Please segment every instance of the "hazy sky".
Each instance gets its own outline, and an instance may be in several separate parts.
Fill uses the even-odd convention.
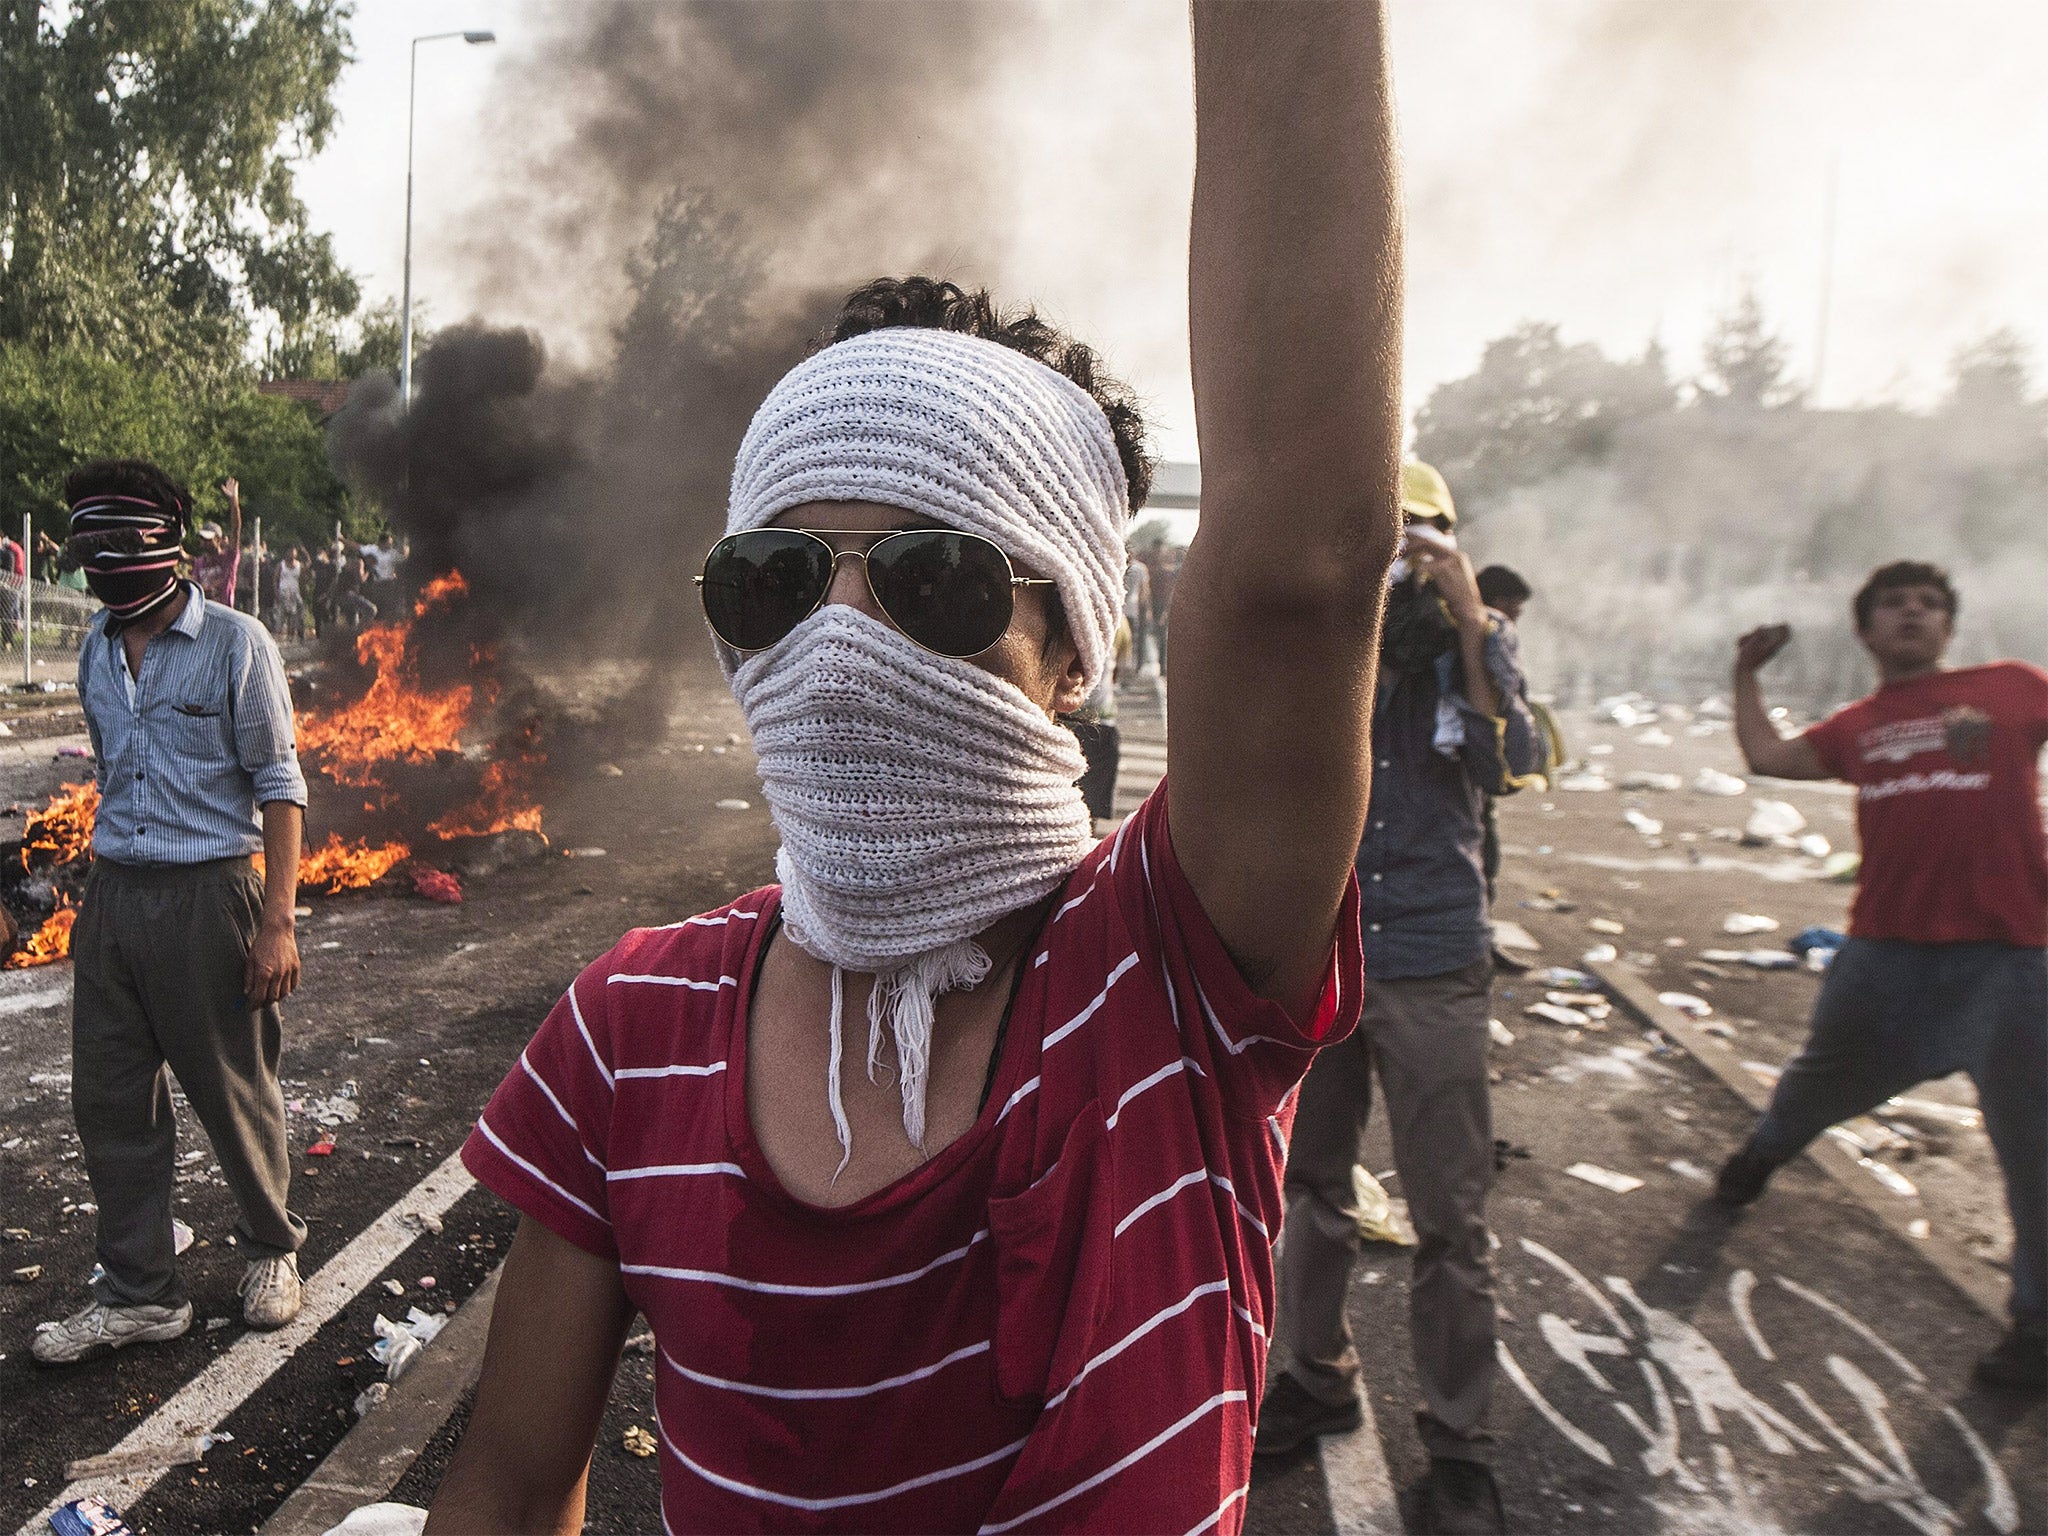
[[[1821,403],[1925,399],[1941,386],[1953,350],[1999,325],[2014,326],[2034,346],[2037,377],[2048,370],[2048,109],[2039,70],[2048,53],[2048,3],[2009,0],[1394,0],[1394,34],[1410,225],[1407,406],[1474,366],[1484,342],[1531,318],[1624,353],[1657,336],[1688,372],[1710,320],[1753,280],[1803,375],[1813,370],[1830,164],[1839,164],[1835,275]],[[1043,0],[985,100],[989,175],[1001,189],[994,278],[1100,346],[1153,404],[1170,457],[1194,455],[1185,353],[1185,221],[1193,148],[1184,7],[1175,0]],[[316,217],[374,295],[398,293],[402,244],[407,39],[425,32],[488,25],[501,35],[495,48],[442,42],[422,48],[414,290],[442,323],[471,314],[535,325],[571,357],[603,330],[614,274],[564,270],[554,293],[510,306],[465,252],[494,234],[479,218],[499,178],[529,174],[519,152],[526,124],[540,134],[556,104],[492,89],[506,73],[530,80],[539,0],[357,0],[355,62],[339,88],[340,130],[301,182]]]

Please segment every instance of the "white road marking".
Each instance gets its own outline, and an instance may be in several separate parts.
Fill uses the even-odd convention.
[[[67,973],[61,982],[35,990],[10,989],[7,993],[0,994],[0,1016],[33,1011],[66,1005],[70,1002],[72,991],[70,978]]]
[[[302,1312],[283,1329],[245,1334],[111,1449],[122,1452],[207,1432],[236,1410],[332,1318],[415,1241],[420,1232],[401,1220],[408,1212],[441,1217],[476,1183],[460,1162],[457,1151],[373,1221],[305,1283]],[[166,1468],[72,1482],[18,1530],[17,1536],[47,1536],[49,1516],[69,1501],[95,1495],[122,1510],[160,1481]]]
[[[1360,1428],[1342,1435],[1324,1435],[1318,1442],[1319,1461],[1338,1536],[1398,1536],[1404,1529],[1368,1392],[1360,1392],[1363,1422]]]

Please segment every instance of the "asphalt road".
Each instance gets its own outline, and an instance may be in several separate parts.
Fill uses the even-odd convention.
[[[1495,1404],[1502,1481],[1518,1530],[2033,1530],[2048,1522],[2044,1407],[1966,1390],[1967,1366],[1996,1327],[1839,1188],[1805,1166],[1788,1170],[1763,1204],[1736,1221],[1703,1204],[1700,1179],[1747,1128],[1748,1111],[1696,1062],[1646,1039],[1618,1012],[1603,1030],[1567,1031],[1523,1016],[1530,988],[1504,979],[1495,1009],[1517,1038],[1497,1051],[1496,1131],[1514,1147],[1494,1197],[1505,1346],[1526,1386],[1504,1380]],[[475,882],[459,908],[383,893],[319,900],[301,926],[308,980],[289,1010],[286,1068],[296,1146],[310,1145],[342,1099],[333,1158],[300,1157],[293,1201],[313,1225],[304,1268],[322,1266],[449,1155],[521,1044],[573,973],[627,928],[701,911],[769,878],[772,838],[733,707],[711,686],[684,696],[666,739],[549,804],[556,849],[605,847],[604,858],[554,858]],[[66,967],[0,976],[0,1206],[27,1236],[0,1246],[6,1269],[42,1264],[40,1280],[0,1287],[0,1529],[22,1524],[61,1486],[66,1459],[106,1450],[241,1339],[229,1203],[197,1127],[183,1121],[177,1211],[199,1237],[184,1261],[201,1315],[223,1325],[60,1373],[34,1371],[25,1350],[34,1322],[74,1308],[91,1257],[89,1201],[69,1125]],[[1726,912],[1761,912],[1792,928],[1842,917],[1848,890],[1816,880],[1813,860],[1713,840],[1746,805],[1680,791],[1524,795],[1502,807],[1510,858],[1500,905],[1564,964],[1592,942],[1591,917],[1622,923],[1614,942],[1657,984],[1709,997],[1739,1058],[1774,1065],[1796,1049],[1813,977],[1696,969],[1699,949],[1756,945],[1717,932]],[[368,1356],[374,1315],[459,1303],[502,1256],[513,1218],[492,1196],[472,1190],[428,1233],[383,1268],[219,1427],[233,1436],[126,1507],[138,1531],[253,1530],[352,1424],[354,1397],[381,1373]],[[1405,1253],[1375,1246],[1358,1273],[1352,1300],[1378,1430],[1367,1440],[1260,1470],[1247,1511],[1256,1532],[1394,1529],[1423,1465],[1407,1420],[1415,1399],[1405,1329]],[[1930,1236],[1996,1266],[2007,1238],[1982,1133],[1930,1123],[1899,1168],[1918,1186]],[[652,1360],[628,1354],[593,1459],[589,1530],[658,1530],[657,1465],[624,1449],[626,1427],[651,1425]],[[1734,768],[1726,734],[1683,735],[1660,747],[1614,728],[1575,728],[1575,746],[1609,745],[1616,772],[1645,764],[1690,776],[1703,764]],[[1140,689],[1123,699],[1127,751],[1118,809],[1128,811],[1163,769],[1164,709]],[[56,740],[0,746],[0,802],[54,788]],[[1845,796],[1810,789],[1787,795],[1836,843],[1850,843]],[[424,1503],[461,1424],[457,1415],[397,1493]],[[1645,1180],[1619,1195],[1563,1172],[1586,1161]],[[1659,848],[1621,821],[1629,803],[1666,822]],[[1967,1106],[1967,1088],[1949,1082],[1925,1095]],[[1376,1126],[1366,1161],[1391,1168]]]

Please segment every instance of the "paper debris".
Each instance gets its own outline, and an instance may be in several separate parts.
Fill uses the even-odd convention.
[[[1630,1175],[1619,1173],[1588,1162],[1580,1162],[1569,1166],[1564,1171],[1567,1175],[1618,1194],[1625,1194],[1643,1187],[1644,1180]]]

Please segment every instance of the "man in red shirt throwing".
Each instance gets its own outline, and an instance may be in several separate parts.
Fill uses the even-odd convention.
[[[1272,5],[1196,3],[1197,163],[1190,270],[1193,370],[1205,477],[1202,527],[1179,576],[1169,779],[1108,842],[1092,841],[1075,737],[1061,725],[1109,668],[1124,594],[1125,530],[1150,478],[1138,409],[1087,350],[1036,317],[929,278],[878,279],[849,295],[824,344],[769,391],[737,452],[726,529],[701,571],[702,607],[753,740],[780,843],[776,883],[718,910],[629,936],[575,979],[480,1116],[464,1160],[523,1215],[502,1275],[473,1416],[429,1517],[430,1532],[577,1530],[594,1435],[634,1311],[653,1329],[665,1525],[678,1530],[1235,1531],[1242,1526],[1274,1302],[1272,1252],[1296,1088],[1314,1053],[1358,1018],[1363,982],[1354,858],[1364,823],[1379,605],[1398,530],[1400,257],[1383,6],[1370,0]]]
[[[1958,599],[1944,570],[1903,560],[1874,571],[1853,601],[1858,634],[1879,668],[1879,689],[1790,740],[1779,736],[1763,705],[1756,674],[1790,639],[1787,625],[1759,627],[1739,640],[1733,684],[1738,738],[1751,771],[1791,779],[1842,778],[1857,785],[1862,867],[1848,940],[1825,975],[1804,1050],[1785,1070],[1762,1122],[1719,1174],[1718,1198],[1738,1208],[1758,1198],[1771,1174],[1829,1126],[1862,1114],[1918,1082],[1968,1071],[2004,1175],[2014,1233],[2010,1332],[1976,1367],[1985,1385],[2039,1392],[2048,1384],[2048,1331],[2044,1331],[2044,1221],[2048,1221],[2048,886],[2037,760],[2048,735],[2048,673],[2013,660],[1949,671],[1942,660],[1953,633]]]

